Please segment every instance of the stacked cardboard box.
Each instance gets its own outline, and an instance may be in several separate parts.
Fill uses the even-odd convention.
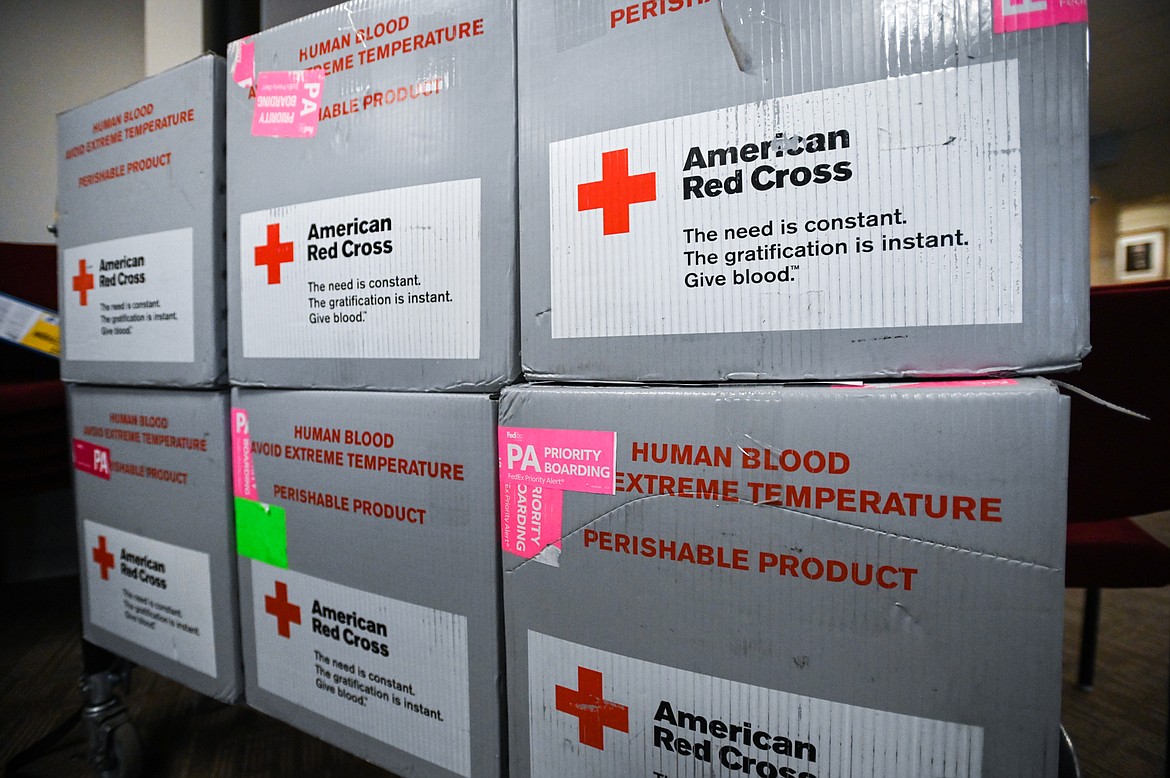
[[[209,54],[59,116],[59,270],[64,330],[61,374],[69,386],[86,639],[218,699],[233,701],[242,694],[234,538],[228,481],[227,391],[214,389],[226,376],[223,228],[223,60]]]
[[[512,776],[706,775],[815,776],[1055,776],[1059,709],[1068,400],[1040,378],[955,386],[618,388],[522,387],[504,391],[499,436]]]
[[[397,773],[424,776],[503,775],[503,662],[495,465],[496,391],[518,375],[514,12],[507,0],[450,0],[440,3],[380,0],[332,8],[265,31],[231,46],[227,97],[228,199],[229,374],[233,385],[235,488],[247,700],[253,706]]]
[[[233,428],[241,602],[248,704],[395,772],[423,776],[500,776],[502,752],[500,569],[494,513],[496,401],[482,395],[251,390],[234,390]]]
[[[161,390],[73,385],[68,392],[73,442],[77,512],[82,575],[84,635],[85,639],[219,700],[237,701],[243,693],[233,528],[228,473],[227,392],[218,391]]]
[[[971,0],[950,4],[838,0],[767,8],[745,1],[664,0],[645,3],[526,2],[520,5],[518,24],[521,186],[522,348],[525,374],[539,379],[661,382],[707,380],[815,379],[1037,372],[1076,364],[1088,349],[1087,33],[1081,24],[1000,34],[991,23],[1021,10],[1017,3]]]
[[[207,55],[58,116],[58,229],[60,296],[64,324],[61,370],[63,380],[103,384],[182,387],[204,387],[222,384],[226,378],[224,258],[223,59]]]
[[[485,392],[501,388],[519,373],[514,303],[517,297],[515,117],[512,4],[503,0],[464,0],[432,4],[384,1],[329,9],[232,44],[228,98],[228,287],[233,312],[228,333],[231,382],[243,386]]]
[[[722,383],[706,387],[520,387],[504,390],[498,443],[509,677],[510,775],[1049,776],[1056,775],[1068,405],[1043,379],[1006,378],[949,384],[787,387]],[[1004,2],[889,4],[857,0],[779,4],[674,1],[648,3],[521,2],[518,13],[523,364],[529,380],[639,384],[1019,375],[1074,366],[1088,349],[1086,30],[1080,6],[1048,10]]]

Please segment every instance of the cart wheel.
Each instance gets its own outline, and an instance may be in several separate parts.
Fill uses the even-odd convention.
[[[127,722],[119,725],[110,732],[107,748],[106,761],[107,766],[101,772],[101,778],[139,778],[143,770],[143,750],[141,741],[137,731],[132,724]]]

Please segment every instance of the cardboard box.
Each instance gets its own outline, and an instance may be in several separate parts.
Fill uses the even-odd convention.
[[[522,239],[522,349],[525,375],[538,379],[661,382],[1028,373],[1074,366],[1088,350],[1088,281],[1087,31],[1084,23],[996,33],[1005,13],[1019,30],[1032,8],[1000,0],[898,5],[861,0],[784,4],[766,9],[746,1],[555,2],[520,3],[518,25]],[[1046,15],[1051,23],[1084,15],[1085,5],[1068,3]]]
[[[514,388],[503,393],[499,436],[512,776],[851,776],[884,777],[1055,776],[1058,763],[1068,402],[1043,379],[1023,379],[977,385],[710,388]]]
[[[234,43],[229,47],[228,128],[228,285],[233,315],[228,322],[231,383],[267,387],[490,391],[518,376],[514,20],[509,0],[447,0],[441,4],[383,0],[331,8]]]
[[[73,386],[68,388],[73,451],[82,592],[83,634],[87,640],[225,703],[240,699],[243,689],[240,647],[234,527],[230,500],[227,393]]]
[[[235,484],[247,698],[250,705],[396,773],[415,776],[499,776],[504,758],[502,711],[503,668],[495,455],[496,402],[486,396],[251,390],[235,390],[233,404]]]
[[[226,305],[224,283],[224,92],[224,59],[206,55],[58,116],[58,242],[60,304],[64,325],[61,373],[65,381],[144,386],[204,387],[226,382]]]

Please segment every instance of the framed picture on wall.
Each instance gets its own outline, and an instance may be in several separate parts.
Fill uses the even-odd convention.
[[[1166,231],[1161,229],[1122,234],[1117,240],[1115,256],[1115,273],[1118,281],[1125,282],[1161,279],[1165,273]]]

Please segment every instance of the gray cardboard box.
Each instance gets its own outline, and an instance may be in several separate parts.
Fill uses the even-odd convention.
[[[224,276],[224,59],[208,54],[58,116],[58,219],[59,295],[63,324],[61,375],[67,381],[127,385],[183,387],[209,386],[226,382],[226,298]]]
[[[84,638],[207,695],[228,703],[240,699],[243,690],[239,629],[234,525],[231,506],[227,391],[187,391],[71,386],[68,391],[74,458]]]
[[[233,404],[235,484],[247,700],[252,706],[398,774],[424,777],[503,775],[503,663],[495,453],[496,402],[487,396],[235,389]]]
[[[1076,365],[1088,349],[1087,28],[1079,23],[997,33],[1006,14],[1045,6],[997,0],[903,3],[849,0],[763,4],[741,0],[640,3],[556,0],[518,3],[518,38],[523,370],[532,379],[662,382],[1031,373]],[[1062,3],[1052,16],[1084,15],[1084,4]]]
[[[1043,379],[1023,379],[998,385],[945,386],[672,388],[514,388],[502,395],[499,439],[512,776],[828,776],[928,778],[1056,776],[1059,730],[1068,401]]]
[[[229,369],[232,384],[248,386],[406,390],[491,391],[519,374],[516,304],[518,298],[516,202],[514,15],[510,0],[444,0],[440,2],[374,1],[327,9],[232,44],[229,50],[228,122],[228,209]]]

